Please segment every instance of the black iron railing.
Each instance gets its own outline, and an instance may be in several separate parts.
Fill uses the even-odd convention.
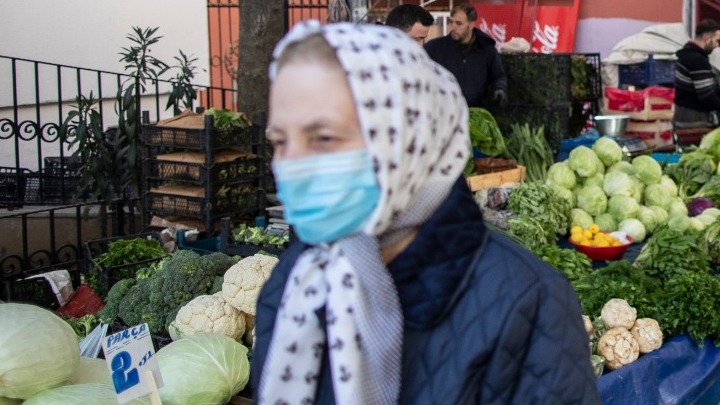
[[[72,152],[69,144],[60,138],[59,129],[78,95],[88,96],[91,92],[99,101],[96,107],[101,115],[104,129],[117,125],[118,119],[115,106],[116,96],[123,83],[130,78],[120,73],[36,61],[0,55],[0,111],[0,206],[15,202],[29,204],[66,203],[72,201],[72,192],[77,182],[73,168],[68,166],[67,158]],[[147,112],[146,116],[152,121],[172,115],[172,110],[165,110],[168,94],[171,88],[170,82],[165,80],[153,80],[148,87],[147,93],[143,94],[136,116],[141,117],[140,109]],[[232,108],[237,90],[197,85],[199,98],[196,103],[201,107]]]

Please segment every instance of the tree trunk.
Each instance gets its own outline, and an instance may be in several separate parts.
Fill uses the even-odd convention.
[[[269,81],[268,76],[268,68],[271,61],[273,48],[284,34],[286,29],[286,0],[240,0],[240,24],[238,70],[238,94],[237,105],[238,111],[244,112],[254,122],[264,124],[267,111]]]

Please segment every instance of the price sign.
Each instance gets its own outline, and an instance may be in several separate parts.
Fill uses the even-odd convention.
[[[102,342],[102,346],[105,357],[118,398],[119,403],[123,404],[151,392],[156,386],[162,388],[163,384],[157,360],[147,324],[145,323],[122,331],[106,337]],[[155,381],[150,380],[151,375]]]

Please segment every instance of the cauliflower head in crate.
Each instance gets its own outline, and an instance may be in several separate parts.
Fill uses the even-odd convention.
[[[245,322],[244,317],[241,311],[231,305],[223,298],[217,295],[202,295],[195,298],[180,308],[175,319],[170,325],[168,329],[173,340],[203,332],[208,332],[220,334],[227,336],[235,340],[239,340],[245,332]]]
[[[256,302],[262,286],[269,277],[270,273],[279,261],[276,257],[265,255],[259,253],[252,256],[244,258],[227,270],[224,275],[224,281],[222,287],[222,297],[233,306],[246,314],[254,316],[256,313]]]

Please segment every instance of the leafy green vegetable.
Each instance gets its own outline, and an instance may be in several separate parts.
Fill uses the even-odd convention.
[[[555,185],[566,189],[571,190],[576,186],[577,180],[574,172],[569,167],[566,162],[557,162],[550,166],[547,172],[546,184],[551,185]]]
[[[623,153],[621,148],[615,140],[609,137],[603,136],[593,143],[592,149],[605,166],[609,167],[623,159]]]
[[[705,338],[712,338],[716,347],[720,345],[720,285],[720,278],[708,273],[697,273],[687,272],[683,274],[675,274],[667,280],[657,299],[658,310],[656,318],[667,334],[671,335],[687,333],[698,345],[703,346]]]
[[[599,215],[605,212],[607,207],[608,201],[607,197],[603,189],[597,186],[585,186],[576,193],[577,207],[592,215]]]
[[[600,311],[607,301],[613,298],[622,298],[638,310],[638,317],[654,317],[656,304],[652,293],[660,289],[660,281],[648,276],[643,268],[632,265],[629,261],[623,259],[610,262],[607,266],[599,268],[588,274],[571,282],[577,293],[584,313],[592,317],[600,315]]]
[[[508,158],[515,160],[517,163],[526,167],[526,176],[528,181],[545,181],[547,177],[547,172],[549,168],[554,162],[554,157],[550,146],[545,136],[544,128],[542,126],[535,128],[531,128],[529,124],[519,125],[514,123],[510,125],[511,130],[506,143],[506,149],[504,155]]]
[[[241,243],[245,243],[262,246],[268,246],[281,247],[286,246],[289,242],[289,235],[287,234],[279,235],[265,232],[264,227],[250,227],[245,224],[241,224],[232,231],[232,237],[234,242]]]
[[[683,232],[673,229],[669,226],[662,226],[656,230],[643,247],[634,264],[644,268],[648,275],[659,278],[663,283],[676,275],[682,275],[688,273],[710,273],[710,259],[701,233],[689,229]]]
[[[562,248],[554,244],[546,244],[535,249],[534,252],[543,260],[561,272],[571,281],[577,280],[591,273],[592,265],[589,259],[585,254],[581,253],[574,249],[570,249]]]
[[[647,155],[641,155],[636,157],[632,160],[632,164],[636,171],[637,176],[647,185],[660,183],[661,177],[663,173],[661,166],[655,159]]]
[[[112,277],[117,280],[136,277],[137,273],[144,270],[149,264],[140,264],[149,260],[163,257],[167,254],[159,241],[152,239],[148,239],[141,237],[127,239],[122,239],[111,242],[107,245],[107,251],[99,255],[93,262],[98,266],[93,266],[88,277],[88,283],[95,292],[102,296],[106,296],[110,286],[106,285],[101,274],[110,268],[114,267]],[[137,266],[130,266],[135,264],[139,264]]]
[[[510,211],[519,216],[524,215],[535,217],[544,223],[551,233],[565,234],[569,226],[569,215],[570,207],[567,201],[555,194],[552,188],[540,182],[524,182],[517,185],[511,192],[508,199],[508,207]]]
[[[716,172],[716,165],[712,156],[701,150],[696,151],[683,154],[677,164],[668,165],[665,169],[665,173],[677,184],[679,197],[686,201],[690,199]]]
[[[471,144],[474,147],[480,152],[489,156],[497,156],[505,151],[505,141],[495,119],[490,112],[482,108],[472,107],[469,110],[469,129]]]

